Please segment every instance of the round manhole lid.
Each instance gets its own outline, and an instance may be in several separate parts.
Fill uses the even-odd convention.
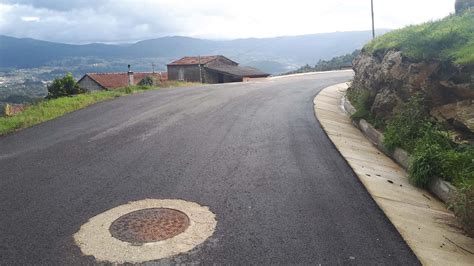
[[[122,241],[141,244],[166,240],[184,232],[189,226],[189,217],[184,213],[177,210],[166,208],[151,208],[136,211],[126,214],[120,217],[112,223],[109,229],[112,236]]]

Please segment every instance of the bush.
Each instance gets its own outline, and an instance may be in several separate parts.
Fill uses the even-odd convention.
[[[420,132],[423,132],[423,136],[419,139],[409,140],[415,144],[414,149],[411,155],[411,160],[409,168],[409,178],[411,182],[420,187],[426,187],[432,177],[439,177],[449,181],[453,177],[444,175],[443,173],[448,173],[454,171],[459,166],[457,161],[452,161],[457,165],[449,165],[445,159],[446,154],[451,150],[453,145],[446,135],[441,131],[438,125],[426,121],[425,124],[419,127],[421,128]]]
[[[64,77],[60,78],[56,78],[51,84],[47,86],[48,92],[47,99],[51,99],[56,98],[84,93],[86,91],[79,87],[71,73],[67,73]]]
[[[440,165],[440,176],[449,181],[453,181],[456,186],[461,187],[474,182],[474,147],[470,146],[461,146],[454,149],[449,149],[445,151],[441,158]]]
[[[385,121],[375,116],[370,110],[374,100],[374,97],[370,91],[365,89],[360,89],[350,88],[347,92],[346,96],[351,103],[353,104],[356,111],[351,117],[352,119],[357,120],[364,119],[371,123],[374,127],[379,129],[385,127]]]
[[[411,153],[414,149],[417,140],[423,137],[427,126],[429,127],[429,122],[428,113],[425,109],[424,104],[424,100],[420,93],[410,99],[401,109],[401,112],[397,114],[388,122],[384,132],[384,146],[390,151],[394,151],[396,147],[401,147]]]
[[[155,83],[155,79],[153,77],[147,76],[141,80],[138,84],[138,85],[143,86],[153,86]]]
[[[360,119],[365,119],[369,118],[371,114],[370,109],[371,106],[373,101],[372,98],[370,91],[363,89],[355,89],[351,88],[348,92],[347,96],[349,100],[354,106],[356,110],[356,112],[350,117],[353,119],[359,120]]]
[[[467,184],[459,189],[457,194],[449,206],[454,212],[456,216],[460,218],[465,230],[470,236],[474,236],[474,184],[470,183],[472,184]]]

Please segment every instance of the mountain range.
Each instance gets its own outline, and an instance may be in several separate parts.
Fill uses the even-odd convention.
[[[341,32],[270,38],[253,38],[229,40],[210,40],[176,36],[146,40],[130,44],[103,44],[97,43],[80,45],[57,43],[26,38],[17,38],[0,35],[0,67],[17,69],[60,66],[64,67],[82,65],[81,71],[108,71],[123,67],[128,62],[136,64],[135,70],[149,70],[151,63],[156,64],[157,70],[165,69],[166,63],[184,56],[221,54],[244,65],[256,67],[273,74],[285,72],[306,64],[314,65],[319,59],[329,59],[333,57],[349,53],[360,48],[371,39],[371,31],[359,31],[355,32]],[[379,32],[387,32],[386,29]]]

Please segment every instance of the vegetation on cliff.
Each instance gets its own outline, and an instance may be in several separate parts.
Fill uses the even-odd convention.
[[[389,50],[395,50],[402,51],[405,56],[414,60],[430,60],[451,61],[461,65],[474,64],[474,13],[471,9],[460,15],[452,15],[440,20],[429,22],[419,25],[414,25],[390,32],[377,38],[365,46],[364,50],[374,55],[383,54]]]
[[[360,50],[356,50],[349,54],[344,55],[335,57],[329,60],[319,60],[317,64],[313,67],[307,64],[307,65],[301,67],[296,70],[285,73],[284,75],[312,72],[325,71],[335,70],[339,70],[342,68],[347,67],[352,65],[352,61],[360,54]]]
[[[474,235],[474,126],[472,122],[474,118],[474,9],[470,8],[437,21],[411,26],[388,33],[375,39],[364,47],[360,56],[354,60],[355,75],[352,87],[348,90],[347,97],[357,109],[352,119],[365,119],[384,132],[384,147],[392,153],[396,148],[402,148],[410,153],[409,178],[414,185],[425,187],[436,177],[452,182],[458,189],[456,198],[449,205],[462,220],[468,233]]]

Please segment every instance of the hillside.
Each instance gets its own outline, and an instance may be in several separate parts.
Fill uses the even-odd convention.
[[[352,66],[352,61],[360,54],[360,50],[356,50],[351,53],[335,57],[329,60],[319,60],[315,66],[306,65],[299,68],[293,71],[288,72],[283,75],[286,75],[311,72],[326,71],[335,70],[339,70],[344,68],[348,68]]]
[[[31,39],[21,39],[5,36],[0,36],[0,68],[31,68],[47,66],[68,65],[77,66],[77,58],[99,59],[100,63],[107,65],[112,65],[117,61],[144,58],[158,58],[157,63],[158,67],[164,68],[167,61],[188,55],[223,54],[243,64],[251,64],[271,73],[282,73],[308,63],[316,62],[321,59],[329,59],[333,57],[351,52],[363,46],[371,37],[370,31],[343,32],[296,36],[258,39],[254,38],[230,40],[209,40],[175,36],[142,41],[132,44],[111,45],[105,44],[96,44],[76,45],[56,43]],[[80,64],[88,65],[87,61]]]
[[[393,50],[401,51],[407,57],[413,60],[436,60],[453,62],[457,64],[464,65],[474,64],[474,16],[471,12],[467,12],[463,15],[453,15],[438,21],[429,22],[419,25],[415,25],[393,31],[376,39],[365,46],[364,50],[372,54],[384,54],[386,51]]]

